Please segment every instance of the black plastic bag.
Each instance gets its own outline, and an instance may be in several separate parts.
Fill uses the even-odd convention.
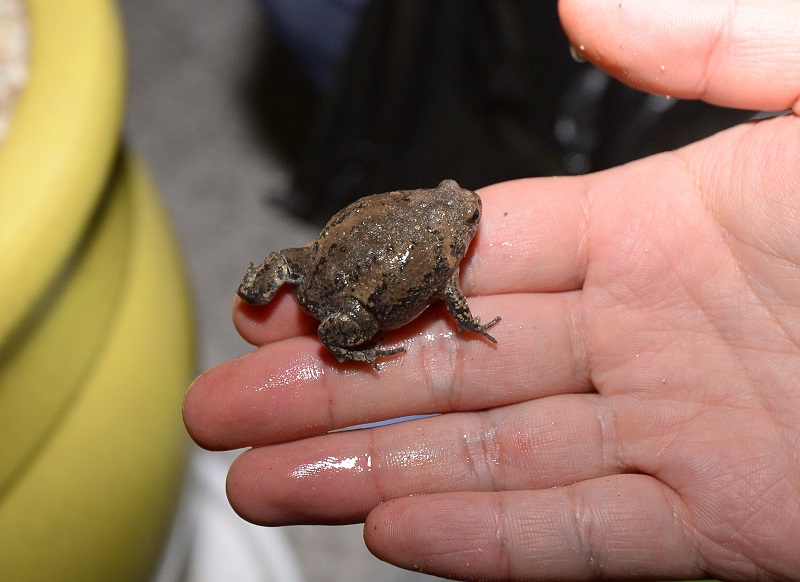
[[[575,62],[559,22],[555,2],[533,2],[522,0],[374,0],[366,9],[333,92],[324,99],[304,157],[294,177],[290,208],[305,217],[319,223],[359,196],[391,190],[435,186],[442,178],[453,178],[470,189],[519,177],[587,172],[678,147],[751,117],[753,113],[712,107],[700,102],[685,102],[641,93],[622,85],[589,64]]]

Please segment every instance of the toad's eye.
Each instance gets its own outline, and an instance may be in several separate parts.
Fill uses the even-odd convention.
[[[480,220],[481,212],[480,208],[475,208],[475,209],[472,215],[469,220],[472,223],[476,223]]]

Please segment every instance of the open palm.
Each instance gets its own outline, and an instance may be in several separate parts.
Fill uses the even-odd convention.
[[[246,518],[261,524],[365,522],[365,538],[373,553],[398,565],[465,579],[571,579],[649,577],[797,578],[800,567],[800,295],[800,117],[787,115],[731,129],[686,148],[585,177],[522,180],[484,188],[482,226],[462,269],[462,285],[475,315],[504,318],[492,331],[499,343],[496,347],[467,334],[460,336],[440,310],[432,309],[412,325],[389,335],[387,342],[403,342],[408,352],[384,361],[380,373],[360,364],[340,365],[316,341],[314,325],[285,292],[265,309],[235,304],[234,319],[241,334],[260,349],[201,375],[187,395],[184,413],[188,429],[197,442],[213,450],[252,446],[231,468],[228,486],[231,503]],[[656,61],[646,22],[663,24],[680,2],[655,10],[640,2],[610,3],[562,1],[562,17],[574,43],[613,72],[643,88],[748,107],[790,108],[800,96],[800,78],[795,71],[762,86],[730,81],[724,71],[741,71],[714,53],[724,44],[706,34],[706,66],[716,58],[716,67],[687,68],[670,80],[650,78],[645,71]],[[428,412],[442,415],[374,429],[327,434],[330,430],[395,417]],[[800,23],[800,8],[791,2],[759,3],[780,22]],[[683,47],[675,30],[663,33],[658,50],[669,71],[680,52],[665,52],[664,42]],[[642,47],[618,42],[635,22]],[[778,43],[775,30],[760,42]]]

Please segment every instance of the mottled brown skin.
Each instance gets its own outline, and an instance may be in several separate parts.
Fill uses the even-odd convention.
[[[297,300],[305,311],[320,321],[318,332],[321,342],[340,360],[364,361],[377,369],[375,359],[406,351],[402,347],[380,348],[373,341],[382,331],[401,327],[416,318],[436,299],[442,299],[460,329],[475,332],[496,343],[486,330],[501,320],[498,316],[484,326],[473,317],[459,286],[459,265],[477,229],[481,213],[481,201],[477,193],[461,188],[454,180],[444,180],[434,189],[398,191],[364,197],[344,208],[331,219],[311,247],[287,249],[270,254],[257,268],[251,263],[237,293],[248,304],[261,305],[268,303],[285,282],[294,283]]]

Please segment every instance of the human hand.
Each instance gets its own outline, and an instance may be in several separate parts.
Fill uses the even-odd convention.
[[[188,429],[198,443],[213,450],[252,446],[232,466],[227,484],[231,503],[244,518],[264,524],[365,522],[365,540],[376,555],[397,565],[460,578],[501,579],[680,578],[793,578],[800,572],[800,379],[800,119],[794,115],[740,126],[682,149],[585,177],[522,180],[483,189],[484,215],[471,254],[462,264],[462,286],[476,315],[504,317],[492,331],[500,344],[495,348],[469,335],[457,337],[449,319],[434,308],[410,326],[388,335],[387,344],[402,341],[409,352],[382,362],[382,370],[336,363],[315,338],[316,322],[304,316],[286,291],[264,309],[235,304],[234,321],[243,337],[261,347],[246,356],[206,372],[187,394],[184,413]],[[796,33],[800,25],[800,5],[795,2],[612,2],[577,0],[560,4],[570,38],[591,59],[642,89],[748,108],[800,110]],[[435,417],[362,431],[326,433],[349,425],[420,413],[445,413]]]

